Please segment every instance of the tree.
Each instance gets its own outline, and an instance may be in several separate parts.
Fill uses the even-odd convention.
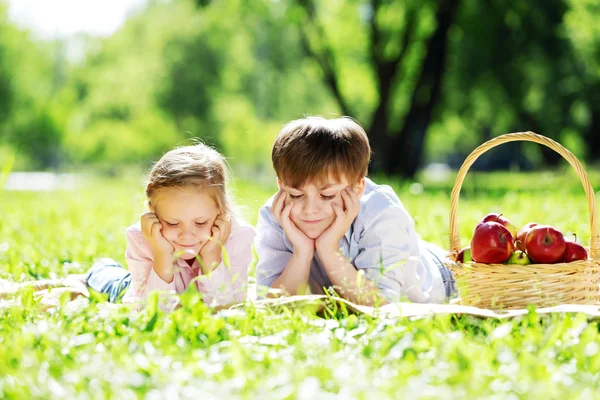
[[[379,0],[373,0],[367,3],[350,2],[362,11],[364,23],[360,27],[366,31],[369,38],[364,56],[373,74],[377,97],[370,114],[365,118],[368,122],[367,128],[374,154],[372,168],[377,171],[409,177],[414,176],[421,162],[427,129],[440,96],[440,90],[445,70],[448,49],[447,38],[448,32],[454,21],[460,0],[448,0],[417,2],[398,2]],[[310,0],[296,0],[304,12],[304,17],[298,20],[298,27],[302,35],[302,43],[306,53],[316,61],[323,71],[323,79],[338,102],[343,114],[357,116],[355,102],[344,88],[339,67],[343,62],[338,55],[344,50],[334,49],[323,23],[324,17],[320,15],[320,5]],[[407,79],[413,82],[412,88],[404,95],[410,99],[407,111],[403,112],[395,106],[401,85]],[[401,16],[400,21],[389,16],[393,14]],[[408,69],[417,70],[413,77]]]
[[[560,135],[571,123],[569,110],[574,100],[579,94],[573,85],[566,83],[565,78],[577,76],[577,69],[571,46],[567,38],[562,35],[562,21],[567,8],[563,0],[550,0],[538,3],[524,2],[508,3],[498,0],[487,2],[472,2],[464,6],[457,22],[457,27],[463,34],[453,44],[454,54],[451,66],[453,72],[449,78],[448,92],[464,94],[464,101],[443,104],[473,121],[473,130],[483,132],[490,128],[496,134],[514,131],[531,130],[560,141]],[[556,165],[561,159],[560,155],[545,147],[540,147],[545,164]],[[520,146],[515,146],[513,157],[518,159]]]
[[[45,168],[58,166],[60,159],[64,133],[64,129],[55,117],[55,112],[52,102],[54,93],[53,88],[55,84],[55,72],[52,67],[56,59],[56,43],[38,43],[31,39],[28,33],[11,23],[8,19],[5,6],[0,2],[0,140],[15,150],[21,157],[28,159],[22,165],[28,168]]]
[[[600,27],[597,22],[600,15],[600,4],[593,0],[569,0],[570,9],[565,17],[565,27],[579,60],[579,76],[582,77],[579,87],[582,100],[581,104],[583,111],[582,123],[584,132],[583,136],[586,142],[587,158],[592,161],[600,162]]]
[[[11,70],[12,66],[10,65],[9,50],[4,42],[0,40],[0,129],[10,114],[14,99],[14,90],[11,78],[12,71]],[[6,8],[1,2],[0,4],[0,38],[5,37],[10,34]]]

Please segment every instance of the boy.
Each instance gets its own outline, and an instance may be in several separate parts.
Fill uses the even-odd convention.
[[[395,193],[389,186],[377,185],[366,177],[371,151],[366,133],[356,122],[346,117],[329,120],[319,117],[311,117],[289,122],[281,131],[275,141],[272,151],[272,159],[279,190],[260,210],[255,243],[258,256],[257,279],[259,285],[269,287],[290,295],[301,294],[308,286],[314,294],[332,286],[339,295],[355,303],[367,305],[380,304],[406,296],[414,302],[443,302],[455,294],[454,281],[450,272],[440,261],[444,256],[444,251],[418,239],[414,229],[414,223]]]

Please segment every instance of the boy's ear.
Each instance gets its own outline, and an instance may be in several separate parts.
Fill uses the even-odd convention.
[[[278,177],[276,180],[277,182],[277,186],[280,191],[281,189],[281,181]]]
[[[366,183],[364,177],[358,182],[358,183],[354,185],[353,189],[356,194],[360,197],[364,194],[366,187]]]

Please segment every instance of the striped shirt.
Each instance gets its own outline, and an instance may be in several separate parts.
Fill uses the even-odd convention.
[[[441,303],[446,300],[446,292],[439,267],[425,249],[426,243],[419,240],[414,228],[414,222],[391,187],[384,185],[377,185],[365,177],[366,189],[360,200],[360,211],[349,229],[341,239],[338,246],[342,254],[347,257],[356,269],[364,271],[365,276],[376,284],[389,301],[399,300],[403,296],[414,302],[424,303],[428,302]],[[269,287],[280,276],[290,260],[294,251],[292,243],[286,237],[282,228],[270,210],[274,195],[260,208],[255,246],[258,257],[256,272],[258,285]],[[311,265],[309,278],[311,287],[329,288],[332,284],[316,252]]]

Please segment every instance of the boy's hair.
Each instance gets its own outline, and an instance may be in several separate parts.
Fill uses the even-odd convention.
[[[146,187],[146,194],[149,200],[157,190],[168,187],[187,188],[193,187],[205,191],[215,202],[223,214],[231,214],[232,206],[229,193],[226,185],[228,178],[228,168],[224,157],[216,150],[199,142],[198,144],[176,148],[164,154],[151,170]]]
[[[319,184],[326,182],[330,174],[339,181],[344,176],[351,184],[356,183],[366,176],[370,159],[371,151],[367,135],[361,126],[351,118],[347,117],[332,119],[326,119],[322,117],[309,117],[292,121],[285,125],[276,138],[272,151],[272,163],[278,178],[287,185],[296,188],[301,188],[308,180]]]

